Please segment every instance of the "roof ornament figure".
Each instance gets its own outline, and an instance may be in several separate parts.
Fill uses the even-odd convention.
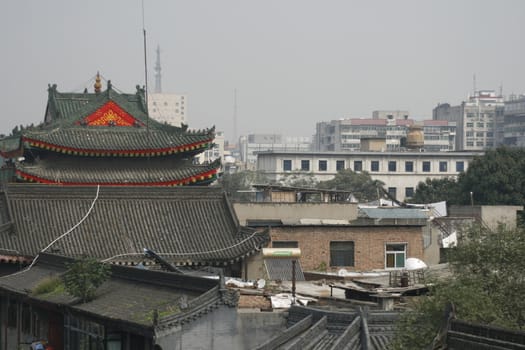
[[[101,80],[99,72],[97,72],[96,78],[94,86],[94,90],[96,94],[100,93],[101,91],[102,83],[101,85]]]

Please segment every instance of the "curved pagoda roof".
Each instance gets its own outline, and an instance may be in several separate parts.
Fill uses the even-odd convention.
[[[107,90],[93,93],[58,93],[56,85],[49,86],[45,120],[42,126],[25,129],[21,132],[20,141],[0,142],[1,153],[7,155],[22,145],[25,149],[49,151],[78,156],[97,157],[133,157],[137,156],[152,157],[163,156],[180,153],[185,154],[197,154],[211,146],[214,138],[214,128],[189,132],[186,126],[178,127],[160,123],[148,117],[144,90],[137,86],[137,92],[133,94],[117,93],[108,80]]]
[[[208,164],[200,165],[189,165],[170,167],[160,162],[153,162],[144,163],[144,167],[124,167],[98,166],[99,158],[92,159],[88,158],[78,162],[60,162],[65,164],[57,167],[56,161],[40,161],[36,164],[17,163],[15,174],[18,179],[27,182],[64,185],[95,185],[99,184],[105,186],[171,186],[194,185],[206,185],[217,179],[217,170],[220,166],[220,159]]]

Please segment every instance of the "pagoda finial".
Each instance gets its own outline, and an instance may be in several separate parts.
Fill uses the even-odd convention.
[[[94,85],[94,89],[96,94],[100,93],[102,85],[101,82],[101,80],[99,72],[97,72],[95,83]]]

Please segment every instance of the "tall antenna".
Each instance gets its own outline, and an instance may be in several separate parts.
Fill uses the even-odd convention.
[[[142,17],[143,37],[144,61],[144,65],[145,85],[145,96],[146,112],[148,108],[148,85],[147,64],[147,47],[145,23],[144,4],[144,0],[142,0]],[[148,116],[148,121],[149,119],[149,114]]]
[[[157,55],[156,58],[155,68],[154,66],[155,74],[155,93],[160,93],[162,92],[161,81],[161,72],[160,53],[160,47],[158,44],[156,52]]]
[[[146,119],[146,127],[147,139],[148,145],[151,145],[151,139],[149,125],[148,97],[148,86],[147,63],[147,47],[146,42],[147,44],[146,36],[144,8],[144,0],[142,0],[142,16],[143,38],[144,60],[145,89],[145,97]],[[151,175],[149,163],[150,163],[150,156],[147,152],[147,173],[148,179],[151,179]]]
[[[237,91],[238,90],[234,89],[234,104],[233,123],[233,138],[234,144],[237,144],[238,140],[237,139]]]

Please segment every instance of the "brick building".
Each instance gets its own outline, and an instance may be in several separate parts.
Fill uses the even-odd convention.
[[[296,246],[300,248],[302,253],[300,261],[303,269],[308,271],[325,268],[329,271],[336,271],[341,268],[358,271],[368,271],[376,269],[395,268],[404,268],[404,260],[409,257],[423,259],[423,239],[421,226],[356,226],[352,225],[340,226],[321,225],[323,226],[288,226],[272,227],[270,232],[272,247]]]

